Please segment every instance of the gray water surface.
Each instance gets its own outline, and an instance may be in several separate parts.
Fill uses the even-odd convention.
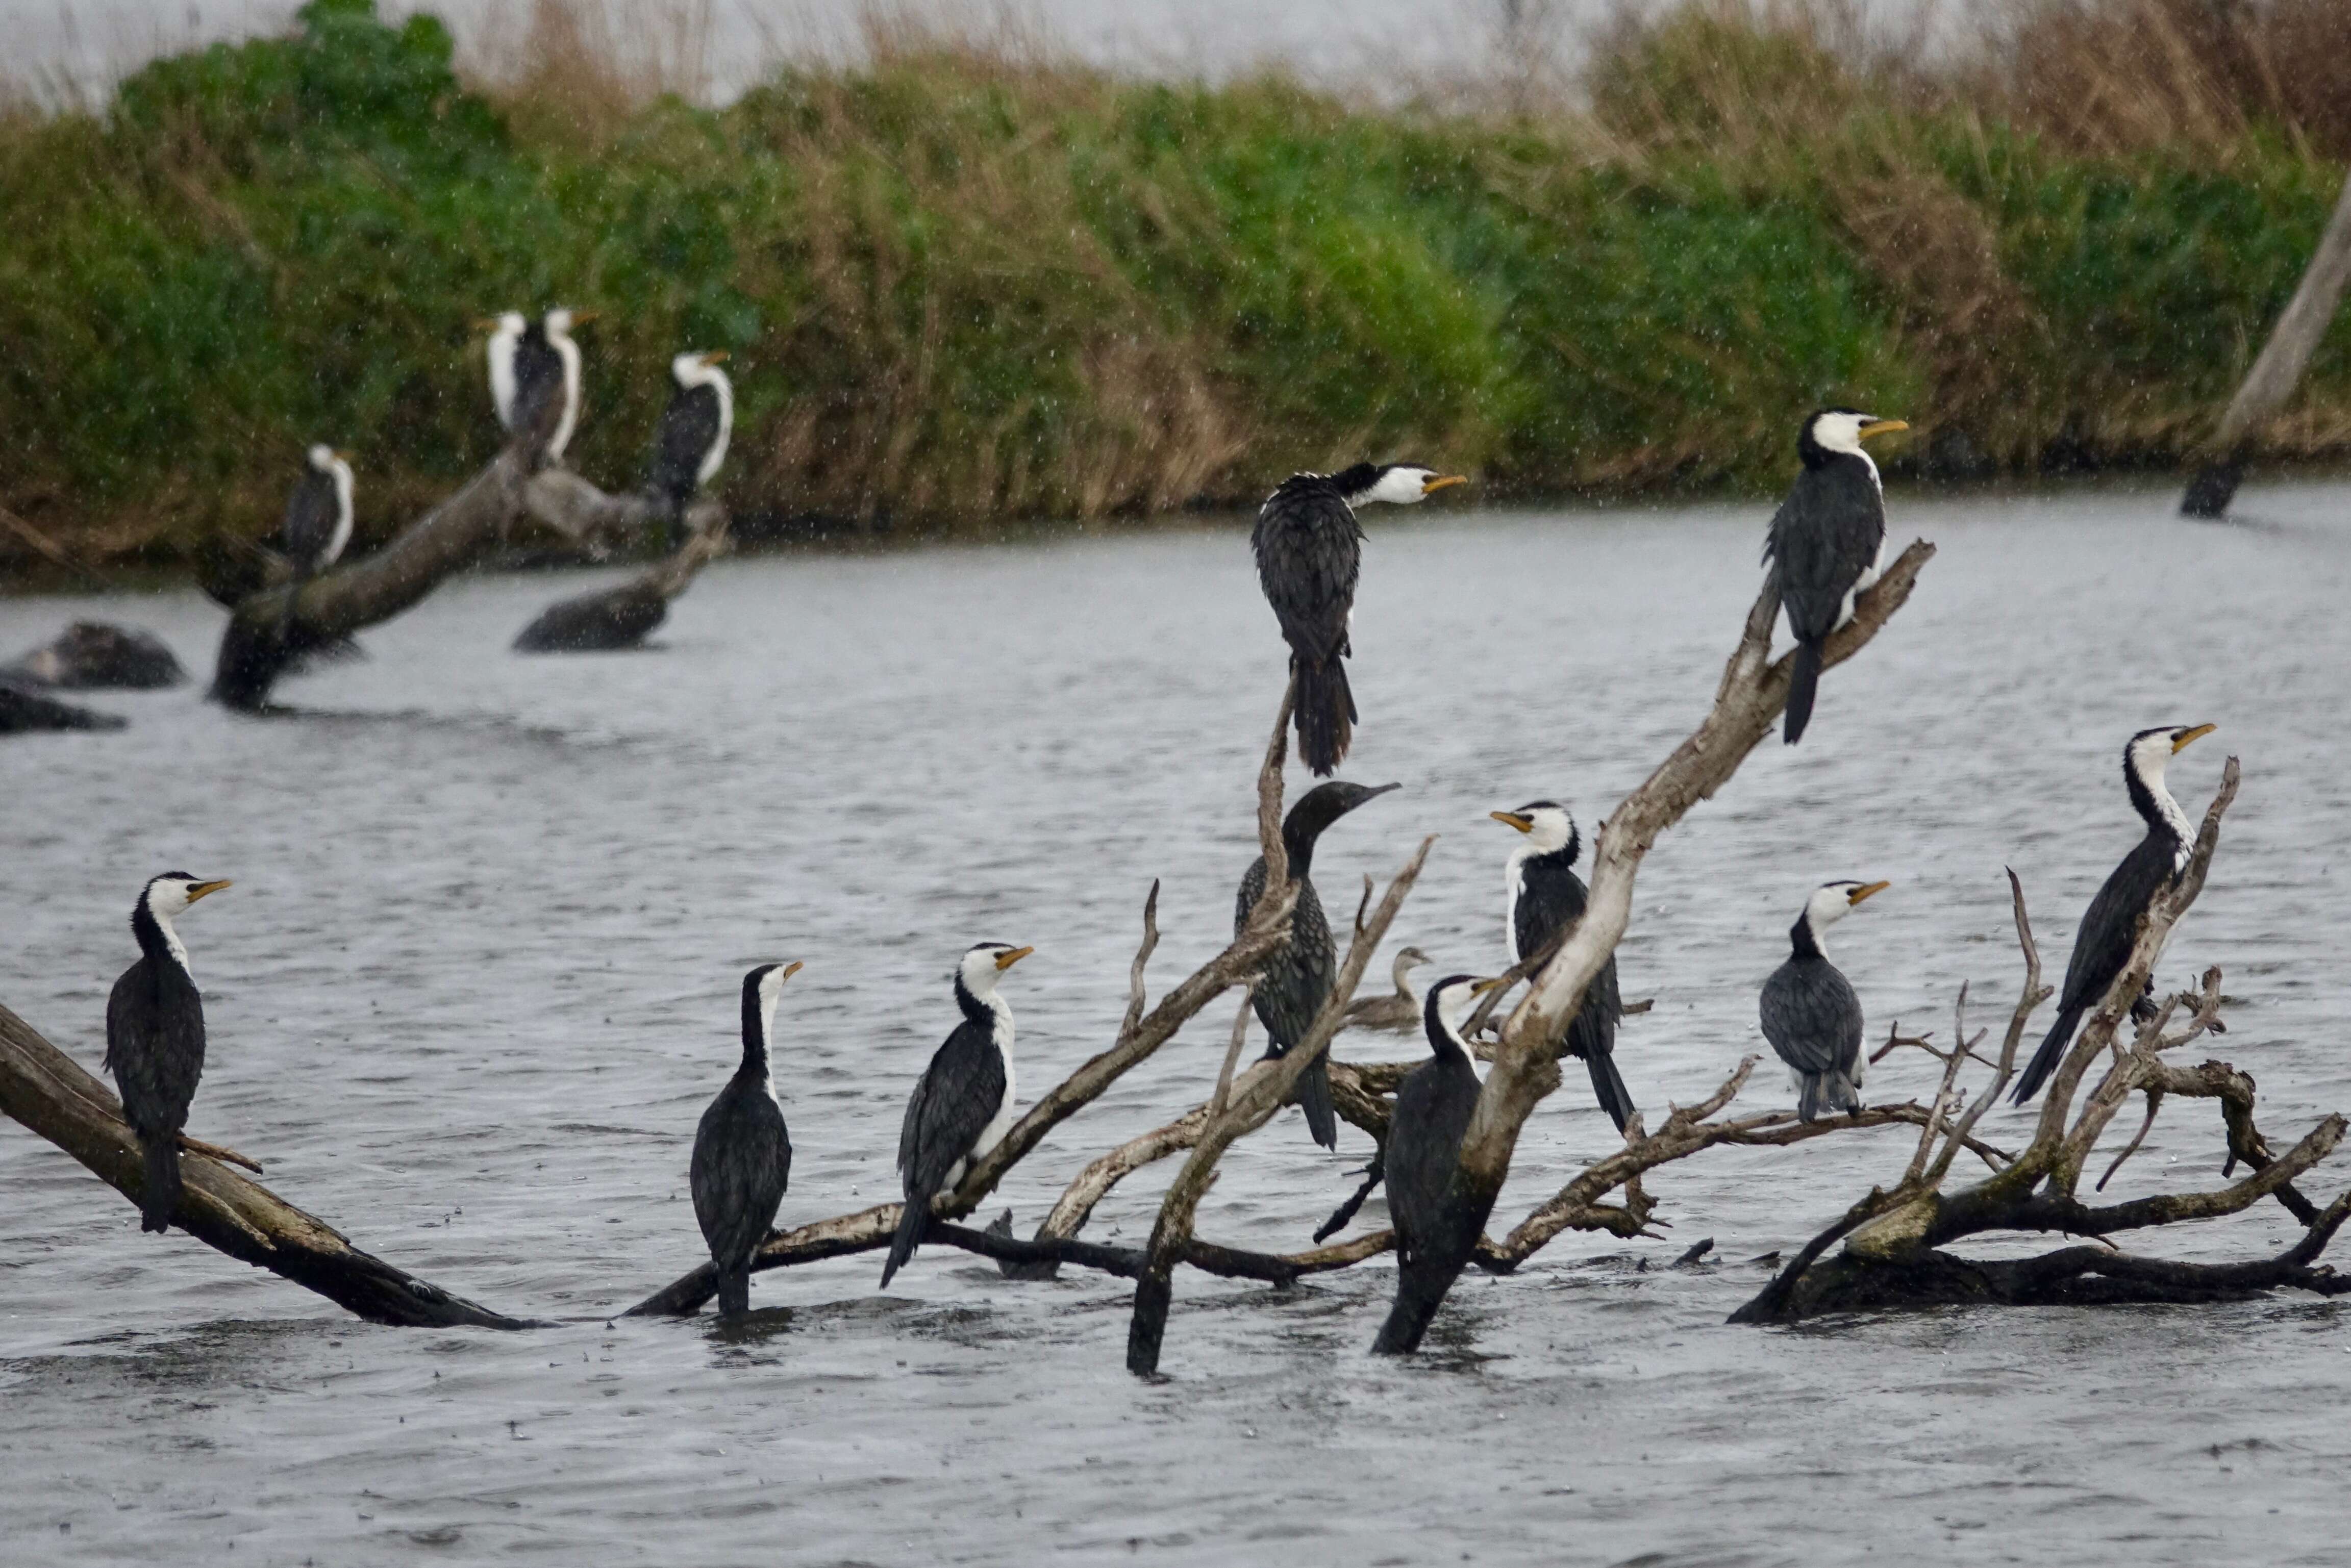
[[[2304,1297],[2216,1309],[1942,1312],[1766,1331],[1722,1326],[1766,1269],[1908,1157],[1899,1128],[1700,1157],[1654,1176],[1667,1241],[1566,1235],[1510,1280],[1467,1279],[1416,1361],[1367,1357],[1392,1277],[1384,1262],[1285,1292],[1180,1275],[1162,1385],[1122,1372],[1128,1288],[1092,1275],[1015,1285],[967,1255],[928,1249],[881,1296],[874,1255],[759,1275],[753,1330],[609,1318],[698,1260],[684,1176],[695,1117],[733,1066],[738,976],[757,960],[801,958],[778,1016],[778,1076],[798,1149],[786,1226],[885,1201],[905,1092],[954,1017],[946,974],[973,940],[1036,944],[1010,981],[1024,1104],[1113,1038],[1146,888],[1164,878],[1155,993],[1219,946],[1251,845],[1250,781],[1280,682],[1280,651],[1238,530],[879,555],[730,560],[707,572],[647,654],[529,660],[505,652],[516,629],[583,578],[468,578],[365,639],[373,658],[286,685],[298,718],[235,719],[186,691],[93,699],[132,718],[125,732],[0,742],[0,998],[94,1070],[136,888],[165,868],[237,881],[183,921],[214,1040],[191,1130],[265,1159],[270,1185],[403,1268],[550,1328],[518,1333],[377,1329],[185,1239],[141,1236],[133,1208],[55,1148],[0,1123],[0,1537],[8,1563],[2340,1563],[2351,1320]],[[1621,964],[1626,996],[1658,999],[1622,1031],[1619,1062],[1653,1120],[1759,1049],[1754,998],[1807,889],[1834,876],[1891,879],[1834,943],[1872,1019],[1947,1037],[1960,981],[1996,1024],[2019,982],[2002,865],[2022,873],[2054,968],[2084,903],[2137,832],[2116,773],[2122,739],[2154,722],[2220,723],[2173,770],[2194,812],[2233,751],[2246,774],[2207,893],[2171,946],[2166,984],[2221,964],[2236,1002],[2220,1051],[2258,1074],[2273,1142],[2351,1103],[2344,1035],[2351,484],[2256,490],[2232,527],[2176,521],[2170,491],[1895,502],[1895,537],[1940,544],[1911,604],[1863,659],[1830,674],[1804,746],[1769,745],[1650,856]],[[1395,933],[1454,971],[1500,965],[1500,807],[1555,794],[1590,826],[1700,716],[1754,588],[1765,507],[1374,517],[1354,636],[1363,723],[1348,777],[1405,786],[1332,831],[1316,869],[1334,913],[1432,831],[1438,846]],[[1026,1229],[1092,1154],[1184,1111],[1211,1084],[1232,1011],[1222,1002],[1026,1161],[1002,1191]],[[1211,1239],[1290,1250],[1350,1187],[1367,1139],[1322,1155],[1291,1113],[1233,1155],[1201,1218]],[[219,612],[183,595],[0,601],[0,656],[88,615],[149,624],[206,670]],[[1579,1082],[1530,1124],[1498,1229],[1614,1142]],[[2216,1186],[2222,1145],[2210,1108],[2175,1104],[2109,1197]],[[2282,1247],[2291,1228],[2275,1207],[2149,1239],[2165,1254],[2220,1260]],[[1139,1243],[1170,1166],[1107,1201],[1087,1234]],[[1938,1064],[1904,1051],[1871,1079],[1876,1099],[1925,1092]],[[1351,1036],[1352,1059],[1410,1057],[1412,1041]],[[1787,1103],[1778,1071],[1759,1071],[1742,1105]],[[2002,1110],[1984,1131],[2013,1145],[2029,1124]],[[1718,1262],[1666,1267],[1705,1236]]]

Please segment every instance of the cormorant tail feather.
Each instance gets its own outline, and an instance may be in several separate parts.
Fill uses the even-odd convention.
[[[142,1136],[145,1176],[140,1202],[142,1231],[162,1233],[168,1230],[179,1202],[183,1186],[176,1136],[169,1132],[152,1139]]]
[[[1799,741],[1807,727],[1813,705],[1817,683],[1822,665],[1822,648],[1818,642],[1800,641],[1794,652],[1783,727],[1783,743],[1792,746]]]
[[[1587,1055],[1586,1062],[1597,1103],[1609,1115],[1619,1132],[1623,1132],[1636,1108],[1626,1086],[1613,1062],[1613,1054],[1594,1051]]]
[[[2036,1094],[2062,1061],[2083,1009],[2077,1007],[2062,1011],[2022,1075],[2011,1099],[2012,1103],[2022,1105]]]
[[[1349,747],[1355,711],[1344,666],[1336,656],[1319,665],[1301,657],[1296,663],[1298,690],[1295,712],[1300,754],[1313,774],[1332,776]]]

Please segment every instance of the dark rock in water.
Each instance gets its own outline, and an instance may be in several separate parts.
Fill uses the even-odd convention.
[[[998,1260],[999,1269],[1003,1278],[1014,1281],[1050,1281],[1057,1278],[1059,1265],[1057,1261],[1019,1262]],[[1008,1208],[986,1228],[986,1234],[1008,1239],[1013,1238],[1013,1212]]]
[[[549,608],[517,636],[513,645],[516,651],[529,653],[612,651],[634,648],[666,618],[667,600],[657,589],[635,581],[621,587],[560,602]]]
[[[25,680],[61,689],[159,689],[183,685],[189,677],[170,648],[158,638],[142,630],[98,622],[75,622],[50,643],[26,653],[8,672]]]
[[[123,728],[127,722],[121,716],[94,711],[61,702],[24,686],[0,681],[0,735],[57,730],[111,730]]]

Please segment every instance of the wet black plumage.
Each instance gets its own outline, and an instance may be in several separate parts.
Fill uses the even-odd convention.
[[[1336,476],[1300,473],[1282,482],[1262,506],[1253,531],[1252,543],[1261,587],[1290,647],[1297,685],[1295,720],[1301,758],[1316,775],[1330,776],[1347,753],[1357,715],[1343,661],[1351,653],[1349,621],[1359,577],[1363,533],[1349,500],[1349,482],[1366,488],[1376,472],[1367,463]]]
[[[975,956],[985,950],[1017,955],[1023,951],[987,943],[967,954],[955,978],[954,992],[963,1018],[933,1057],[907,1105],[897,1155],[905,1206],[880,1281],[885,1290],[897,1270],[911,1258],[926,1229],[933,1198],[960,1180],[967,1164],[994,1125],[1000,1131],[1012,1094],[1012,1067],[1008,1056],[1012,1026],[1008,1008],[990,991],[984,997],[966,979]]]
[[[1587,888],[1573,868],[1581,851],[1580,834],[1571,822],[1567,844],[1549,852],[1514,855],[1510,863],[1511,887],[1510,956],[1513,965],[1540,951],[1583,914],[1588,901]],[[1617,1027],[1624,1015],[1615,956],[1612,953],[1586,991],[1576,1016],[1571,1020],[1562,1046],[1564,1052],[1585,1062],[1595,1099],[1621,1133],[1636,1108],[1614,1061]]]
[[[526,438],[534,450],[546,448],[565,421],[568,389],[564,360],[551,340],[543,320],[530,320],[515,342],[513,352],[513,397],[510,404],[499,410],[501,422],[510,434]]]
[[[1332,990],[1337,965],[1335,947],[1327,918],[1311,877],[1312,857],[1321,834],[1337,820],[1370,800],[1399,787],[1394,784],[1374,788],[1333,780],[1311,789],[1293,805],[1283,821],[1283,841],[1291,879],[1301,884],[1289,937],[1269,956],[1253,998],[1254,1011],[1269,1035],[1268,1059],[1279,1059],[1305,1036]],[[1336,1116],[1331,1094],[1327,1050],[1301,1077],[1294,1092],[1314,1141],[1327,1148],[1337,1146]],[[1260,854],[1243,875],[1236,900],[1235,930],[1238,935],[1265,889],[1268,871]]]
[[[1474,1227],[1483,1224],[1483,1209],[1447,1202],[1462,1144],[1481,1092],[1481,1083],[1458,1030],[1459,1019],[1481,985],[1469,976],[1455,975],[1432,985],[1424,1006],[1424,1022],[1433,1056],[1406,1074],[1396,1091],[1383,1156],[1389,1214],[1396,1236],[1398,1275],[1395,1301],[1374,1348],[1386,1354],[1415,1350],[1429,1315],[1451,1282],[1452,1271],[1475,1240]]]
[[[673,393],[658,426],[648,476],[648,489],[664,503],[674,535],[680,529],[684,508],[700,488],[715,476],[731,434],[732,413],[731,387],[716,365],[726,357],[723,351],[679,355],[672,366]]]
[[[321,451],[313,453],[290,495],[280,532],[280,549],[294,568],[298,582],[310,578],[334,563],[348,539],[350,523],[331,455]]]
[[[182,1191],[178,1143],[204,1070],[207,1040],[202,996],[181,954],[175,951],[172,903],[181,909],[226,883],[203,883],[184,873],[171,873],[149,882],[135,905],[131,924],[142,955],[118,979],[108,999],[105,1067],[115,1078],[125,1116],[143,1148],[145,1175],[140,1201],[142,1231],[168,1230]]]
[[[721,1314],[738,1314],[749,1309],[749,1260],[769,1232],[789,1183],[792,1151],[785,1119],[772,1087],[769,1033],[773,1003],[762,991],[772,975],[777,988],[799,967],[769,964],[750,969],[742,983],[742,1058],[737,1071],[706,1109],[698,1124],[690,1166],[690,1189],[695,1215],[718,1277],[718,1300]]]
[[[1776,562],[1782,603],[1796,646],[1783,727],[1784,742],[1795,745],[1805,730],[1813,704],[1824,640],[1850,616],[1853,594],[1875,580],[1886,528],[1881,482],[1874,463],[1860,450],[1831,450],[1814,434],[1823,420],[1868,421],[1852,410],[1825,410],[1805,421],[1797,444],[1802,470],[1771,520],[1763,558]]]
[[[1799,1120],[1810,1123],[1823,1113],[1856,1112],[1864,1107],[1859,1090],[1866,1069],[1862,1058],[1865,1018],[1860,999],[1846,977],[1825,956],[1815,922],[1826,923],[1886,885],[1881,883],[1836,883],[1818,890],[1790,930],[1792,956],[1765,981],[1759,1009],[1763,1034],[1797,1081]]]

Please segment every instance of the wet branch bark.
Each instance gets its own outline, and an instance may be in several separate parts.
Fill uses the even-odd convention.
[[[727,550],[729,520],[724,508],[707,497],[694,502],[685,513],[688,534],[683,544],[625,582],[552,604],[517,635],[513,648],[527,653],[614,651],[634,648],[665,620],[670,602],[684,593],[703,568]],[[608,496],[569,472],[549,469],[534,477],[528,492],[529,514],[593,549],[609,535],[632,536],[664,515],[660,507],[643,496]]]

